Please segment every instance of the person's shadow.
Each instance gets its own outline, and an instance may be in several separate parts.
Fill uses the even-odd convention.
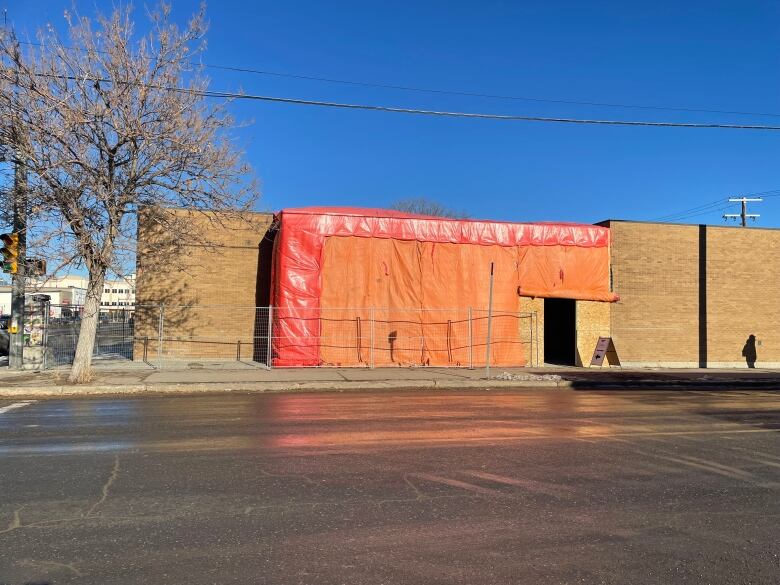
[[[755,368],[755,363],[757,359],[756,340],[755,335],[751,334],[748,338],[742,350],[742,356],[745,358],[748,368]]]

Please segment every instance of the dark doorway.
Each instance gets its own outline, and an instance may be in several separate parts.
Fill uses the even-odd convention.
[[[544,299],[544,362],[561,365],[575,365],[575,321],[576,309],[575,300],[569,299]]]

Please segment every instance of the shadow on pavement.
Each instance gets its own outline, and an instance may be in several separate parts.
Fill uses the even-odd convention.
[[[705,409],[703,410],[694,411],[696,414],[713,417],[722,421],[752,426],[771,430],[780,431],[780,409],[767,410],[765,409],[745,409],[725,410]]]
[[[732,372],[708,372],[704,370],[679,372],[646,371],[642,372],[605,372],[601,371],[593,372],[582,371],[574,372],[560,372],[562,378],[570,382],[575,390],[633,391],[650,389],[667,390],[683,389],[689,391],[741,391],[745,390],[780,391],[780,372],[771,371],[759,372],[739,370]]]

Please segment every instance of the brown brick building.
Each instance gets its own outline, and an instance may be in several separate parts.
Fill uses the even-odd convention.
[[[208,239],[208,243],[185,246],[175,259],[168,257],[157,226],[141,217],[139,222],[138,241],[134,359],[173,359],[204,358],[262,360],[265,345],[258,342],[260,336],[266,335],[267,319],[256,307],[269,305],[272,246],[273,242],[268,233],[274,217],[269,213],[245,213],[242,218],[222,218],[217,222],[208,216],[196,215],[187,220]],[[176,210],[178,215],[188,215],[185,210]],[[158,345],[160,337],[163,341],[160,355]]]
[[[745,346],[756,354],[756,367],[780,367],[780,230],[753,228],[644,223],[612,220],[601,223],[611,231],[611,265],[613,289],[621,298],[615,303],[561,299],[521,298],[520,310],[535,313],[533,344],[541,362],[588,365],[599,336],[612,336],[620,365],[676,367],[746,367]],[[144,249],[143,242],[158,237],[151,228],[140,223],[135,358],[157,359],[159,337],[164,338],[160,357],[178,359],[215,358],[266,361],[267,313],[261,308],[269,304],[273,235],[271,214],[255,213],[217,225],[204,219],[199,225],[218,246],[189,247],[180,268],[160,263]]]
[[[610,307],[610,330],[622,363],[626,365],[657,365],[675,367],[716,367],[747,366],[743,350],[751,335],[755,336],[755,350],[758,367],[780,367],[780,230],[769,229],[694,225],[681,225],[607,221],[602,224],[610,228],[612,241],[611,263],[614,289],[622,299]]]

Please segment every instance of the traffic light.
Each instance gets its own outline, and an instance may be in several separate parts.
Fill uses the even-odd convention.
[[[37,277],[38,276],[46,276],[46,260],[39,258],[26,258],[25,263],[25,275]]]
[[[16,233],[5,233],[0,235],[3,246],[0,250],[2,254],[3,258],[2,268],[4,273],[16,274],[18,270],[18,255],[19,235]]]

